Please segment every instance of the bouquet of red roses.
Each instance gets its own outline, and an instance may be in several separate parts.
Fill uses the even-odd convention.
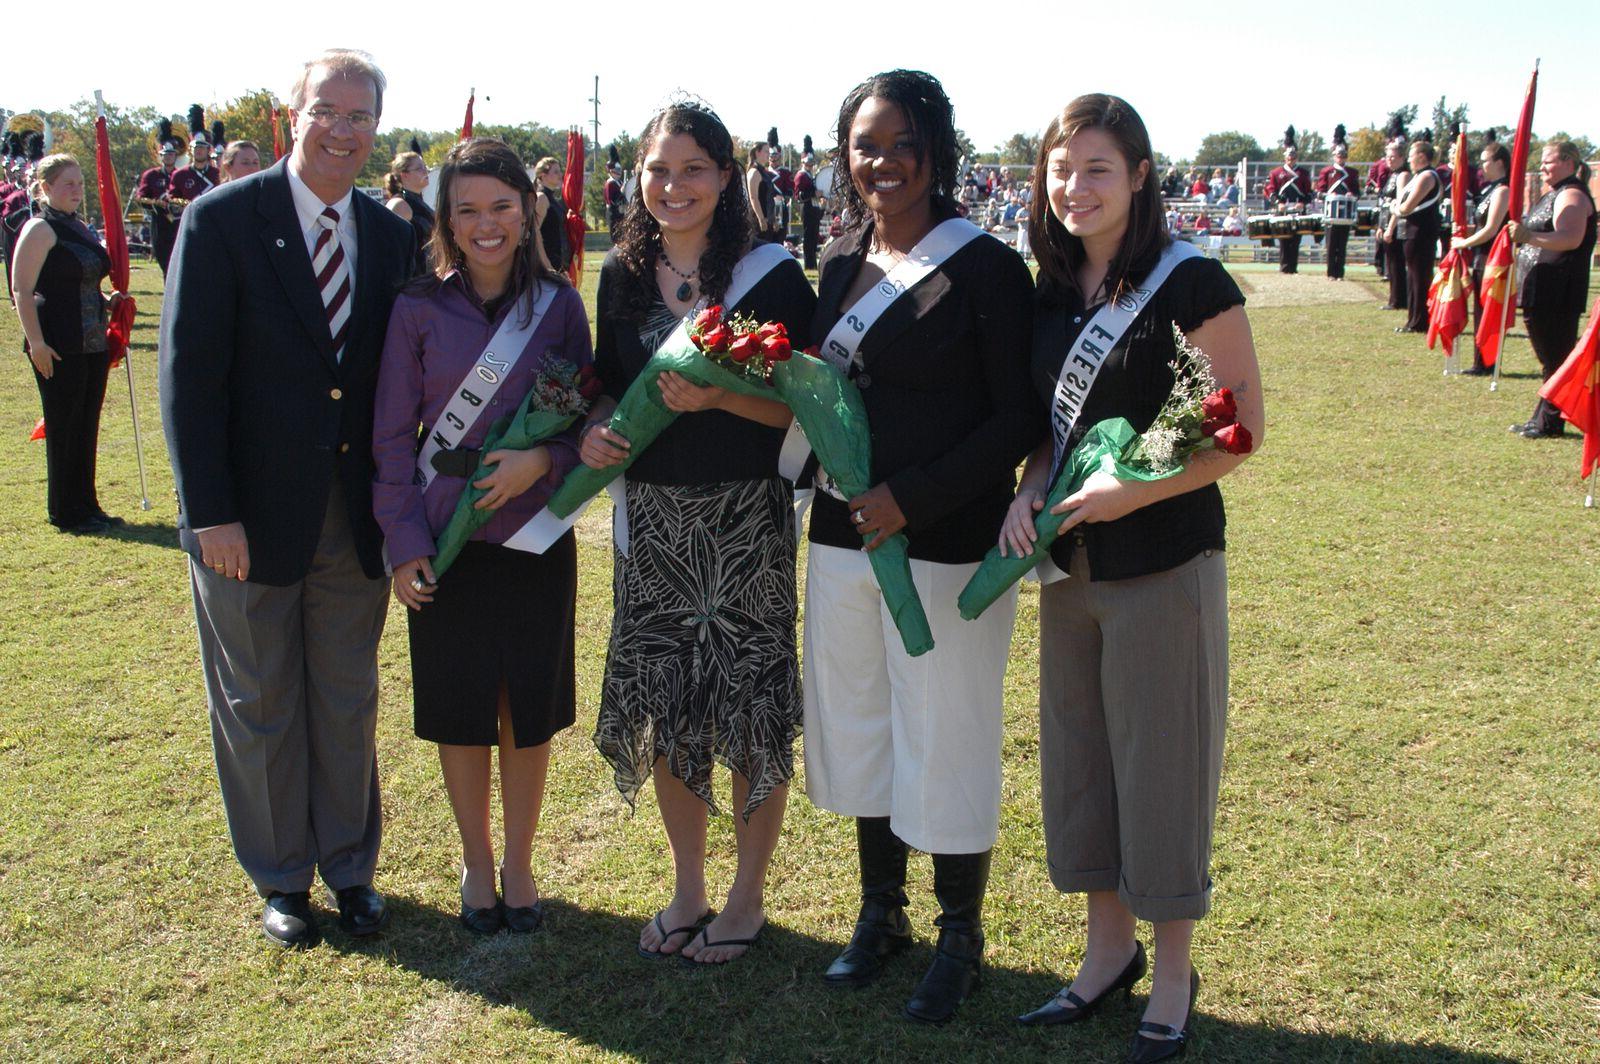
[[[685,330],[686,342],[665,344],[649,360],[619,402],[607,425],[631,444],[626,460],[601,470],[581,464],[569,473],[546,507],[556,516],[564,519],[621,475],[679,414],[666,407],[657,381],[661,374],[674,371],[699,386],[715,386],[747,396],[772,398],[771,367],[790,358],[790,345],[782,323],[759,324],[745,316],[725,319],[722,306],[712,306],[700,312]]]
[[[1051,508],[1078,491],[1092,474],[1101,470],[1123,480],[1153,481],[1177,474],[1191,455],[1210,448],[1232,454],[1248,454],[1254,446],[1249,431],[1237,422],[1236,401],[1230,389],[1216,387],[1209,358],[1173,325],[1179,353],[1171,365],[1175,378],[1172,390],[1151,426],[1141,436],[1125,418],[1113,418],[1097,422],[1067,455],[1040,512],[1034,518],[1036,537],[1033,553],[1023,557],[1007,556],[998,545],[990,551],[959,597],[958,607],[963,619],[974,619],[1047,556],[1068,514],[1051,514]]]
[[[590,365],[579,369],[569,361],[560,358],[544,366],[515,413],[497,420],[491,427],[480,450],[479,463],[462,491],[450,520],[439,536],[433,568],[436,579],[448,569],[472,534],[489,522],[496,511],[475,508],[474,504],[486,494],[485,490],[474,487],[473,482],[493,471],[494,463],[485,464],[481,456],[497,450],[526,450],[566,430],[588,407],[601,390],[601,382]]]

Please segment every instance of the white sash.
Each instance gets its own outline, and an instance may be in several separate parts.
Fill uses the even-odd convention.
[[[776,266],[794,257],[781,245],[768,243],[756,246],[736,263],[722,304],[730,314],[739,301]],[[543,507],[502,545],[514,549],[542,553],[571,527],[588,507],[587,502],[565,518],[559,518]],[[619,553],[625,557],[629,553],[630,540],[624,482],[625,475],[613,479],[606,488],[613,501],[613,538]],[[672,333],[658,346],[657,352],[688,343],[688,329],[698,314],[710,304],[703,296],[690,310]]]
[[[861,296],[841,317],[820,347],[819,355],[847,375],[853,365],[859,365],[859,347],[862,339],[881,316],[898,298],[934,272],[956,252],[978,237],[986,235],[980,228],[963,218],[955,217],[941,223],[928,232],[880,282]],[[798,422],[791,424],[780,452],[779,474],[792,481],[798,478],[812,451]]]
[[[1049,483],[1053,485],[1066,455],[1068,441],[1106,358],[1180,262],[1204,254],[1199,248],[1185,242],[1174,241],[1169,243],[1141,286],[1127,291],[1104,304],[1080,333],[1064,360],[1055,388],[1051,408],[1053,447],[1052,471]]]
[[[555,298],[558,286],[547,283],[540,286],[541,291],[526,325],[519,324],[520,313],[514,304],[482,353],[457,387],[449,402],[429,432],[417,457],[414,480],[425,493],[437,474],[432,465],[432,457],[440,451],[455,449],[485,411],[485,405],[498,391],[527,348],[528,342]]]

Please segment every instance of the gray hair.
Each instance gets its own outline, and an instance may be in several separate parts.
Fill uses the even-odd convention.
[[[383,97],[386,86],[386,77],[368,52],[352,49],[331,49],[306,61],[300,74],[290,88],[286,98],[289,107],[297,111],[303,110],[306,100],[306,93],[313,71],[321,70],[347,78],[366,78],[372,82],[375,92],[375,115],[381,117]]]

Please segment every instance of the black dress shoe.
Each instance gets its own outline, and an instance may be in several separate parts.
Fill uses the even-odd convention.
[[[375,934],[383,930],[387,925],[390,915],[383,897],[369,885],[357,885],[339,889],[334,893],[339,913],[339,925],[344,932],[357,937]]]
[[[1146,950],[1137,939],[1135,953],[1123,970],[1101,993],[1086,1001],[1066,988],[1038,1009],[1018,1017],[1018,1022],[1024,1025],[1037,1026],[1068,1024],[1078,1022],[1091,1016],[1105,1000],[1120,989],[1131,996],[1132,987],[1143,977],[1147,968]]]
[[[1184,1027],[1180,1028],[1146,1021],[1140,1023],[1132,1040],[1125,1064],[1149,1064],[1184,1056],[1190,1034],[1188,1025],[1189,1019],[1192,1014],[1200,983],[1198,972],[1191,967],[1189,1008],[1186,1013]]]
[[[974,934],[946,928],[941,930],[935,960],[902,1010],[908,1018],[930,1024],[943,1024],[953,1017],[957,1009],[980,985],[984,937],[981,928]]]
[[[507,929],[513,933],[526,934],[536,932],[542,927],[546,915],[542,900],[530,906],[513,907],[502,903],[502,918]]]
[[[505,926],[505,910],[498,897],[493,905],[481,908],[470,907],[463,901],[459,918],[462,925],[473,933],[486,936],[495,934]]]
[[[286,948],[308,948],[317,944],[320,936],[307,891],[286,893],[276,891],[269,894],[262,912],[262,930],[271,942]]]
[[[1545,429],[1531,422],[1519,433],[1523,438],[1530,439],[1559,438],[1565,434],[1561,428]]]

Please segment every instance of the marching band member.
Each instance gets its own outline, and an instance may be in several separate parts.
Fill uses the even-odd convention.
[[[1483,310],[1480,293],[1490,247],[1507,218],[1510,194],[1507,180],[1511,163],[1510,153],[1503,144],[1497,143],[1492,127],[1486,134],[1486,142],[1480,154],[1480,172],[1486,181],[1474,215],[1475,230],[1465,236],[1453,238],[1451,246],[1459,250],[1472,250],[1471,288],[1472,292],[1474,335],[1481,320]],[[1464,372],[1469,375],[1487,375],[1492,371],[1484,362],[1481,351],[1474,343],[1474,365]]]
[[[615,233],[623,218],[627,204],[626,196],[622,183],[623,172],[615,143],[610,146],[610,157],[606,163],[607,179],[604,185],[603,196],[609,230],[612,234],[613,245],[616,241]]]
[[[1405,262],[1403,256],[1403,242],[1409,230],[1407,224],[1400,220],[1395,209],[1402,196],[1410,175],[1405,159],[1406,139],[1403,131],[1388,142],[1384,161],[1386,173],[1381,185],[1380,230],[1378,241],[1383,246],[1389,290],[1389,299],[1384,309],[1403,310],[1408,307],[1408,295]]]
[[[1436,153],[1431,141],[1431,131],[1424,128],[1409,150],[1410,175],[1401,198],[1395,208],[1397,218],[1403,219],[1408,228],[1408,235],[1404,236],[1402,256],[1405,264],[1408,318],[1405,325],[1397,327],[1396,332],[1426,333],[1428,322],[1428,289],[1431,282],[1440,220],[1438,204],[1442,191],[1442,182],[1433,168]]]
[[[174,134],[170,120],[163,119],[159,126],[157,145],[158,165],[143,172],[138,180],[133,198],[143,206],[149,222],[153,252],[165,278],[175,241],[177,229],[176,207],[171,203],[174,166],[181,145]]]
[[[1482,172],[1468,160],[1458,160],[1456,156],[1456,146],[1460,131],[1459,120],[1451,123],[1448,143],[1447,164],[1436,168],[1435,171],[1441,182],[1441,199],[1440,206],[1441,224],[1438,238],[1440,259],[1446,255],[1452,245],[1453,224],[1452,209],[1452,188],[1458,174],[1467,182],[1466,191],[1469,201],[1474,201],[1481,191],[1482,183]]]
[[[815,179],[816,173],[816,163],[810,134],[804,136],[801,170],[795,175],[795,196],[801,203],[802,241],[805,268],[809,270],[817,267],[822,206]]]
[[[1309,204],[1313,197],[1309,171],[1297,165],[1298,152],[1295,143],[1295,131],[1291,125],[1286,131],[1283,146],[1284,165],[1272,171],[1269,177],[1266,193],[1268,201],[1283,208]],[[1279,239],[1280,259],[1280,273],[1297,274],[1300,235]]]
[[[1576,146],[1569,140],[1552,141],[1543,148],[1540,169],[1547,193],[1529,209],[1522,221],[1509,223],[1511,240],[1518,245],[1516,262],[1517,292],[1530,342],[1541,364],[1545,381],[1559,368],[1577,343],[1579,319],[1586,308],[1590,265],[1596,242],[1595,203],[1588,187],[1589,170]],[[1562,436],[1565,426],[1560,411],[1541,396],[1527,424],[1511,426],[1511,431],[1529,439]]]
[[[1335,127],[1332,144],[1332,164],[1322,169],[1318,175],[1316,189],[1321,196],[1340,195],[1358,196],[1360,186],[1355,173],[1347,165],[1348,154],[1344,125],[1340,124]],[[1344,278],[1347,244],[1352,226],[1345,225],[1328,225],[1325,230],[1327,242],[1327,277],[1339,281]]]
[[[197,103],[190,107],[189,118],[191,131],[190,148],[191,163],[172,172],[170,195],[178,199],[191,201],[220,184],[222,175],[211,160],[212,146],[204,125],[204,112]]]

